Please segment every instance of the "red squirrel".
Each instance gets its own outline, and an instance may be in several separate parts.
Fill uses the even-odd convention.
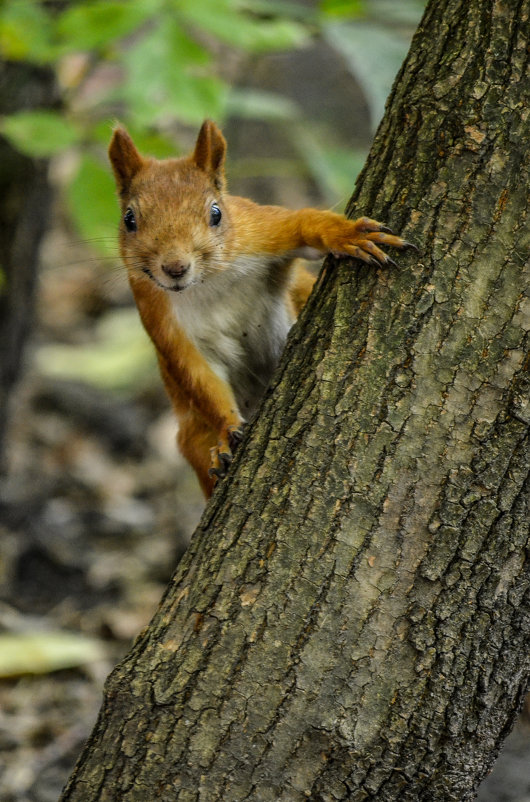
[[[225,179],[226,142],[219,128],[208,119],[201,127],[193,152],[185,157],[159,160],[141,155],[124,127],[116,127],[108,150],[121,203],[120,250],[142,322],[155,347],[162,377],[178,419],[178,444],[185,458],[192,464],[206,497],[210,496],[218,477],[225,473],[241,436],[242,426],[256,408],[278,362],[288,332],[311,292],[315,278],[296,258],[317,258],[326,253],[352,256],[371,265],[396,264],[378,246],[382,244],[402,248],[411,246],[380,223],[365,217],[352,221],[337,213],[307,208],[295,212],[278,206],[262,205],[227,193]]]

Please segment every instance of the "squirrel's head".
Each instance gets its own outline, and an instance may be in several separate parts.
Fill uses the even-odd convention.
[[[141,156],[127,131],[121,127],[115,128],[109,148],[109,158],[113,169],[121,204],[120,245],[122,257],[129,271],[133,273],[141,271],[165,290],[180,291],[223,269],[225,264],[224,256],[231,233],[229,214],[223,203],[225,184],[224,168],[226,149],[226,142],[219,128],[208,119],[202,124],[193,152],[185,158],[160,160]]]

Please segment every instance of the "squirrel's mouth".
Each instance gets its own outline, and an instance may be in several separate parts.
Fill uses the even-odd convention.
[[[157,277],[153,273],[147,266],[142,266],[142,271],[160,288],[165,291],[180,292],[186,289],[194,283],[193,281],[188,281],[188,283],[182,285],[177,283],[168,286],[159,281]]]
[[[183,291],[189,288],[197,283],[197,279],[194,277],[189,277],[182,283],[176,283],[169,286],[163,285],[158,282],[160,286],[164,289],[169,291],[178,293]]]

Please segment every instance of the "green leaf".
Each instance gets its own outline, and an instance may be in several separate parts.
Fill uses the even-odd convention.
[[[189,75],[185,80],[176,82],[170,87],[168,112],[171,112],[171,116],[175,116],[194,124],[200,123],[207,117],[219,120],[225,117],[228,92],[228,86],[215,76],[197,76]]]
[[[171,17],[165,20],[163,26],[167,39],[167,45],[174,55],[178,62],[184,66],[203,66],[212,63],[212,56],[205,47],[199,44],[187,34],[174,18]]]
[[[227,92],[227,88],[223,81],[210,73],[209,66],[211,57],[184,34],[174,18],[162,18],[158,25],[152,27],[140,41],[124,53],[124,61],[127,67],[127,74],[119,96],[127,103],[131,119],[138,126],[152,126],[159,122],[163,123],[176,118],[183,122],[197,124],[207,116],[221,118],[224,114]]]
[[[0,677],[11,677],[27,674],[42,674],[68,668],[82,666],[105,658],[105,651],[101,642],[73,633],[50,631],[37,633],[8,633],[0,634]]]
[[[179,155],[180,149],[175,142],[159,133],[144,128],[140,129],[132,125],[127,125],[128,130],[139,151],[143,154],[151,156],[160,159],[175,157]]]
[[[132,0],[120,2],[108,2],[104,0],[88,0],[69,6],[59,17],[56,28],[58,36],[68,51],[97,49],[109,44],[129,34],[140,26],[150,15],[152,10],[150,3],[143,0]]]
[[[141,153],[161,159],[179,155],[179,150],[177,144],[173,140],[154,130],[136,126],[127,119],[129,118],[125,117],[119,120],[127,129],[138,149]],[[90,133],[91,141],[99,142],[108,147],[112,134],[113,124],[106,120],[100,122],[92,128]]]
[[[189,23],[208,32],[217,38],[235,47],[246,51],[257,52],[288,49],[306,44],[309,35],[305,26],[285,18],[270,19],[258,19],[238,10],[235,4],[229,0],[181,0],[178,6],[179,14]]]
[[[17,149],[26,154],[35,157],[47,157],[66,149],[79,141],[81,133],[77,127],[65,117],[57,112],[38,110],[34,111],[24,111],[0,118],[0,131]]]
[[[333,17],[356,17],[364,15],[366,12],[366,4],[365,0],[321,0],[320,7],[321,12],[324,16]]]
[[[44,63],[54,58],[56,52],[52,40],[52,23],[49,15],[41,4],[32,0],[4,0],[0,17],[0,52],[5,59],[18,60],[24,60]]]
[[[94,241],[94,245],[104,254],[116,254],[117,230],[119,217],[119,207],[116,198],[116,191],[110,168],[106,169],[93,157],[89,155],[85,155],[82,160],[78,171],[75,177],[68,187],[66,195],[69,208],[75,224],[83,238]]]
[[[396,75],[407,53],[409,45],[409,37],[399,37],[393,29],[386,29],[374,24],[349,24],[342,22],[326,24],[323,30],[326,39],[336,50],[342,54],[350,70],[361,86],[369,106],[372,126],[375,129],[383,115],[385,103]]]

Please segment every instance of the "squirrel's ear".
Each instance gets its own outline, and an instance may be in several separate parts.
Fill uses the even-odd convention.
[[[202,125],[199,132],[192,158],[193,163],[202,170],[210,175],[216,187],[221,190],[225,187],[224,170],[225,157],[227,145],[224,137],[220,130],[212,120],[206,120]]]
[[[144,164],[144,160],[136,148],[128,132],[122,127],[117,127],[114,131],[109,147],[108,153],[114,174],[118,190],[122,192],[127,190],[132,179]]]

